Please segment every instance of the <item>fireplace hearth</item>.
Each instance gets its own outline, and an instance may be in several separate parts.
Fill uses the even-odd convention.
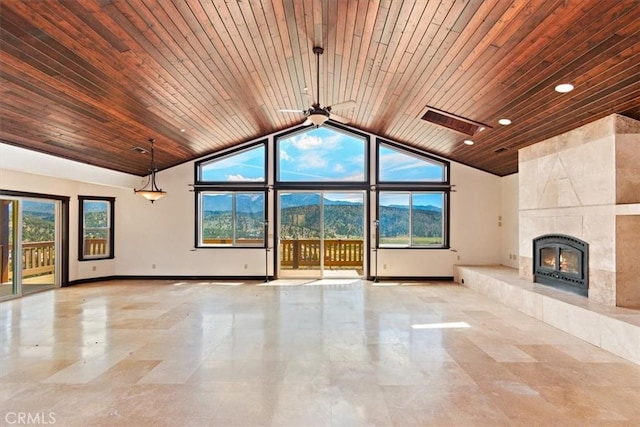
[[[533,263],[534,281],[543,284],[562,290],[585,296],[588,296],[588,243],[571,236],[556,234],[538,236],[533,241]]]

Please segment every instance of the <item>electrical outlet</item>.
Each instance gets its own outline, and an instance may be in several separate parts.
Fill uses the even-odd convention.
[[[383,264],[383,270],[386,270],[387,269],[387,265],[385,264]]]
[[[156,269],[156,264],[152,264],[152,269]]]
[[[97,269],[98,268],[94,265],[93,267],[92,265],[92,271],[96,271]]]
[[[457,259],[459,262],[460,258],[460,255],[457,255]]]
[[[244,269],[247,270],[248,268],[248,264],[244,264]]]

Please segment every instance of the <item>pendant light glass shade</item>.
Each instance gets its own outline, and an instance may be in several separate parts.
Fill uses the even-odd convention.
[[[167,193],[159,188],[158,187],[155,180],[155,175],[157,171],[155,166],[154,151],[154,139],[148,139],[151,144],[151,166],[149,170],[150,171],[149,180],[145,186],[141,189],[134,189],[134,193],[141,196],[152,203],[158,200],[166,195]]]

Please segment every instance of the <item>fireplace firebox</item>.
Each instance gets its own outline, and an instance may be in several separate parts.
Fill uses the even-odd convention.
[[[538,236],[533,241],[533,260],[534,281],[543,284],[584,296],[588,296],[588,243],[571,236],[556,234]]]

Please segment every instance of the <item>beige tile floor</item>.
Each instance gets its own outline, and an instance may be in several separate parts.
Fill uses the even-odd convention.
[[[14,425],[19,414],[60,426],[355,426],[359,425],[432,426],[588,426],[640,426],[640,367],[460,286],[449,283],[375,286],[365,281],[309,283],[261,286],[232,282],[114,281],[48,291],[0,303],[0,425]]]

